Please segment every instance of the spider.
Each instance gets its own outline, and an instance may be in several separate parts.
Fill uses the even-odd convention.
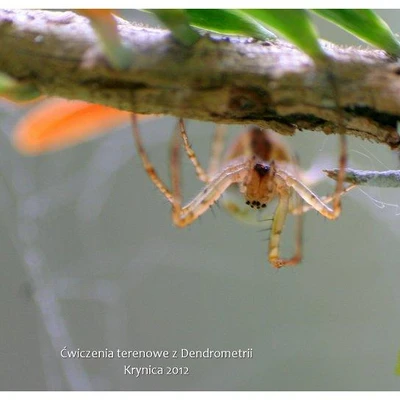
[[[265,211],[267,204],[273,200],[278,201],[272,220],[268,254],[269,262],[276,268],[298,265],[302,258],[302,230],[301,215],[310,209],[314,209],[326,218],[333,220],[339,216],[341,211],[340,197],[356,185],[344,186],[344,172],[347,162],[345,135],[340,135],[339,177],[333,195],[320,198],[315,194],[302,182],[306,175],[299,170],[296,159],[280,139],[278,134],[271,130],[253,127],[243,132],[230,147],[222,160],[224,134],[223,130],[217,127],[212,144],[208,171],[204,170],[189,142],[183,119],[179,120],[177,132],[172,138],[170,160],[172,190],[169,190],[159,177],[150,161],[142,143],[136,116],[132,114],[133,132],[138,152],[145,170],[154,184],[172,205],[172,221],[178,227],[184,227],[192,223],[210,208],[217,200],[221,200],[222,205],[234,216],[247,222],[263,222],[258,213]],[[180,132],[183,146],[196,171],[197,176],[206,186],[186,205],[182,205],[180,182],[180,146],[178,132]],[[279,248],[282,231],[288,212],[298,216],[295,254],[290,258],[281,258]],[[242,200],[238,204],[237,200],[238,195]],[[332,202],[332,209],[327,205]]]

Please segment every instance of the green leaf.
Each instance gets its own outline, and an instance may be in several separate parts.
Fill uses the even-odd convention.
[[[323,10],[313,10],[313,12],[320,16],[341,27],[364,41],[384,50],[389,53],[398,56],[400,55],[400,44],[388,26],[376,13],[371,10],[366,9],[360,10],[344,9],[346,10],[328,9]]]
[[[0,72],[0,95],[3,91],[4,92],[11,89],[16,85],[18,84],[16,80],[8,75],[4,73]]]
[[[187,9],[186,12],[188,16],[190,24],[199,28],[223,34],[228,34],[246,36],[261,40],[270,40],[276,38],[276,36],[262,25],[246,14],[238,10],[212,9]]]
[[[13,90],[7,91],[9,92],[4,93],[5,97],[16,102],[21,102],[33,100],[41,96],[42,94],[37,87],[32,84],[25,84],[17,87]]]
[[[147,11],[149,11],[156,15],[161,22],[169,29],[177,40],[183,44],[188,46],[192,45],[201,37],[199,33],[194,30],[189,24],[189,20],[188,16],[184,10],[174,9],[152,9]]]
[[[124,46],[118,31],[117,21],[110,10],[102,9],[82,9],[76,11],[90,20],[90,23],[98,38],[102,51],[110,65],[115,69],[126,69],[130,67],[132,63],[132,53],[130,49]]]
[[[297,46],[316,61],[326,62],[327,57],[319,43],[318,38],[318,33],[310,18],[309,13],[305,10],[292,10],[288,9],[280,10],[275,9],[271,10],[257,9],[247,9],[241,11],[273,29]]]
[[[19,82],[15,79],[4,73],[0,72],[0,95],[9,99],[17,102],[22,101],[26,101],[34,99],[41,95],[40,91],[33,84],[27,83]]]

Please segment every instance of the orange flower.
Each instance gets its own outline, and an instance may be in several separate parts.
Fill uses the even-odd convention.
[[[62,99],[51,99],[43,102],[26,115],[19,123],[16,128],[14,136],[14,143],[17,149],[23,153],[33,155],[56,150],[75,145],[80,142],[85,141],[104,132],[121,123],[128,122],[130,113],[101,105],[88,103],[81,101],[70,101]],[[140,115],[139,118],[149,118],[153,116]]]

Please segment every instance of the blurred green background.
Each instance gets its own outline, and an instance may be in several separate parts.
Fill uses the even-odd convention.
[[[129,126],[121,126],[112,134],[64,151],[32,158],[22,157],[8,143],[15,124],[28,109],[0,104],[0,139],[0,248],[2,271],[0,298],[1,331],[0,336],[0,390],[18,389],[199,390],[400,390],[400,377],[394,374],[400,343],[400,298],[399,283],[400,197],[396,189],[356,189],[344,199],[343,215],[333,223],[312,212],[306,215],[304,234],[304,260],[298,267],[276,271],[267,262],[267,232],[238,223],[218,207],[187,229],[179,230],[172,226],[169,206],[147,177],[136,154]],[[156,350],[253,349],[253,359],[129,360],[116,359],[68,360],[59,357],[63,346],[88,350],[117,349]],[[323,168],[337,165],[337,137],[302,131],[286,141],[299,153],[301,164],[307,168],[317,160]],[[168,142],[175,125],[174,119],[165,117],[141,124],[146,147],[163,178],[168,180]],[[369,169],[399,169],[398,157],[384,147],[351,138],[349,147],[351,166]],[[193,147],[206,166],[213,124],[189,121],[188,131]],[[145,376],[138,378],[124,374],[124,365],[149,366],[189,366],[189,376]],[[321,36],[337,43],[359,45],[356,39],[330,24],[317,20]],[[184,195],[187,200],[202,188],[188,162],[184,157]],[[400,10],[378,11],[396,33],[400,31]],[[291,219],[284,230],[283,254],[289,255],[294,247]],[[126,17],[154,25],[150,15],[129,12]],[[324,184],[316,191],[323,196],[332,190],[332,185]],[[242,129],[231,126],[228,142]],[[380,201],[389,204],[382,209]]]

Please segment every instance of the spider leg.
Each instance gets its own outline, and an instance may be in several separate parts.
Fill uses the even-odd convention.
[[[308,204],[303,204],[305,205],[298,206],[294,206],[288,211],[294,215],[304,214],[305,213],[315,208],[312,205]],[[325,196],[321,197],[321,201],[326,205],[332,202],[334,198],[334,194],[329,196]],[[348,186],[344,188],[340,194],[341,196],[345,194],[357,186],[357,185],[353,184]]]
[[[272,265],[277,268],[285,266],[293,266],[298,264],[302,258],[302,243],[303,221],[303,216],[300,212],[296,216],[296,226],[295,230],[296,234],[295,239],[295,253],[293,257],[289,259],[281,259],[279,256],[279,245],[281,232],[283,229],[286,217],[291,207],[291,201],[294,197],[296,208],[302,208],[302,198],[297,192],[291,189],[283,189],[280,195],[280,199],[275,213],[272,225],[269,248],[269,259]],[[297,180],[300,180],[300,172],[298,156],[293,156],[293,165],[295,166],[294,173]]]
[[[176,129],[172,137],[170,147],[170,174],[171,176],[172,188],[173,206],[181,204],[182,200],[181,187],[181,170],[180,168],[181,162],[180,143],[179,138],[178,129]]]
[[[341,209],[341,195],[344,188],[344,181],[346,173],[345,171],[347,164],[347,143],[345,121],[344,112],[341,107],[340,100],[340,95],[339,90],[334,73],[331,69],[331,65],[328,65],[327,73],[328,75],[328,79],[331,83],[337,111],[339,120],[338,119],[339,148],[340,146],[339,155],[339,168],[337,182],[335,191],[333,195],[332,208],[331,212],[327,213],[331,216],[327,217],[331,219],[336,219],[340,215]]]
[[[142,143],[136,117],[133,113],[132,116],[133,133],[137,148],[142,161],[143,167],[155,185],[168,200],[172,205],[172,219],[174,224],[179,227],[183,227],[192,223],[206,211],[213,204],[217,201],[224,192],[231,184],[243,181],[249,169],[249,161],[239,161],[229,164],[211,180],[197,196],[184,207],[181,203],[180,178],[180,167],[179,169],[180,157],[179,144],[176,134],[173,138],[171,146],[171,175],[173,191],[170,191],[159,177],[149,159]]]
[[[187,154],[195,169],[197,175],[200,181],[208,183],[207,182],[209,181],[209,177],[205,171],[202,167],[196,155],[189,142],[183,119],[179,119],[179,124],[181,136],[183,140],[184,147]]]
[[[131,113],[133,131],[133,135],[136,143],[137,150],[142,162],[144,168],[146,172],[149,176],[151,180],[161,193],[166,197],[169,202],[174,203],[174,199],[172,194],[157,174],[151,162],[148,157],[143,145],[140,134],[136,115]]]
[[[303,225],[304,219],[302,214],[296,217],[296,229],[295,256],[292,258],[298,263],[300,262],[302,258],[303,238]],[[298,203],[299,208],[302,204],[301,197],[298,195],[296,195],[298,202]]]
[[[295,256],[291,259],[297,262],[294,264],[287,264],[290,265],[295,265],[301,261],[302,257],[303,233],[303,226],[304,218],[303,214],[296,215],[296,221],[295,252]],[[296,155],[294,158],[296,168],[295,169],[295,175],[298,180],[300,180],[300,176],[301,172],[299,164],[299,157]],[[301,197],[298,193],[294,191],[295,203],[299,209],[303,205],[303,201]],[[289,200],[289,208],[290,206],[290,198]],[[293,196],[290,197],[293,198]]]
[[[300,181],[286,172],[281,169],[278,169],[275,175],[282,179],[282,184],[293,188],[302,198],[306,202],[313,208],[317,211],[322,215],[331,220],[335,219],[339,216],[340,212],[340,202],[339,204],[339,208],[335,208],[335,204],[332,209],[327,206],[322,199],[315,194],[306,186]],[[337,194],[335,190],[335,192],[332,196],[333,198],[333,202],[335,202],[336,197],[342,193]]]
[[[343,192],[344,188],[345,171],[347,164],[347,140],[342,122],[340,122],[340,126],[341,126],[339,134],[341,139],[339,139],[340,145],[339,166],[338,177],[335,191],[333,195],[332,206],[333,210],[332,216],[336,219],[340,215],[341,209],[341,196]]]
[[[289,202],[290,196],[288,190],[281,194],[275,213],[271,229],[271,233],[269,243],[269,251],[268,255],[269,261],[275,268],[280,268],[284,266],[293,266],[299,263],[302,257],[302,241],[301,230],[302,226],[301,223],[297,225],[296,251],[293,257],[289,259],[282,259],[279,255],[279,247],[281,235],[289,209]]]
[[[217,172],[220,167],[221,157],[224,147],[224,141],[226,130],[226,125],[216,125],[216,126],[212,143],[210,158],[209,162],[208,173],[209,176],[213,176]]]
[[[193,222],[213,205],[231,184],[243,181],[249,169],[249,161],[240,161],[227,166],[220,172],[212,178],[212,179],[195,198],[183,207],[179,201],[173,201],[172,218],[174,224],[179,227],[185,227]]]

